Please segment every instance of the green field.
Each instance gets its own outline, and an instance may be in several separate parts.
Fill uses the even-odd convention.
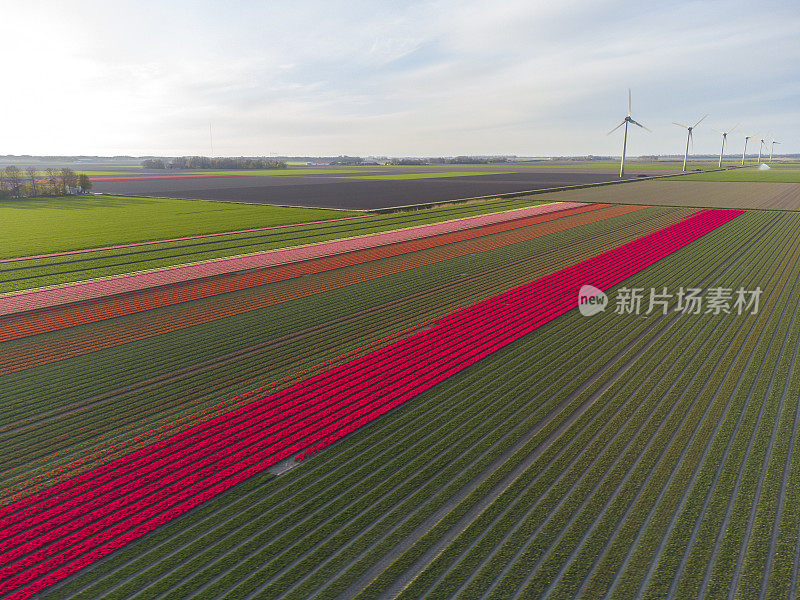
[[[346,211],[282,207],[188,200],[113,196],[101,195],[0,201],[0,258],[4,258],[186,236],[340,218],[360,214]]]
[[[340,177],[344,179],[396,180],[424,179],[469,176],[490,175],[508,174],[511,171],[446,171],[448,172],[425,173],[380,174],[359,176],[348,176]]]
[[[760,171],[757,167],[749,167],[733,170],[717,171],[706,173],[690,174],[672,178],[678,180],[684,180],[718,182],[762,182],[785,183],[800,183],[800,170],[796,166],[786,167]]]
[[[165,169],[161,170],[145,169],[141,167],[135,167],[123,170],[100,170],[73,168],[78,173],[82,173],[92,177],[143,176],[149,175],[154,176],[207,175],[233,175],[266,176],[318,175],[344,173],[350,172],[354,173],[378,170],[382,167],[340,169],[330,168],[305,168],[296,166],[286,169],[254,169],[232,170],[216,170],[212,169],[202,170]],[[37,176],[46,176],[46,171],[39,170]]]
[[[0,265],[0,293],[36,288],[126,273],[319,242],[421,225],[541,204],[538,196],[451,205],[369,216],[333,223],[301,225],[296,227],[258,232],[238,233],[199,239],[157,243],[135,248],[111,249],[78,255],[32,259]],[[61,250],[79,247],[72,232],[50,237],[49,232],[64,226],[58,215],[66,215],[77,231],[84,230],[83,245],[99,247],[112,244],[115,239],[131,242],[167,236],[180,237],[208,231],[200,228],[199,221],[183,222],[189,212],[178,208],[207,209],[199,216],[205,216],[212,231],[239,230],[280,223],[288,215],[299,215],[295,221],[348,216],[347,212],[180,200],[118,198],[105,205],[104,197],[88,198],[91,214],[103,215],[110,229],[102,229],[99,223],[87,222],[80,211],[69,211],[73,198],[52,200],[59,208],[52,208],[47,202],[31,201],[27,212],[9,207],[11,213],[25,216],[8,235],[8,256],[47,253],[52,247]],[[171,225],[169,229],[151,221],[159,212],[147,212],[154,206]],[[136,220],[125,215],[136,214]],[[259,220],[248,215],[262,216]]]

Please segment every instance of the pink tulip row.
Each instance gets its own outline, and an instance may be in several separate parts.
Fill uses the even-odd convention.
[[[10,314],[160,286],[249,269],[276,266],[400,242],[428,237],[561,210],[584,206],[582,203],[566,202],[531,207],[390,231],[251,254],[243,256],[216,259],[203,262],[83,282],[45,289],[16,293],[0,298],[0,314]]]
[[[24,598],[66,576],[140,535],[175,517],[218,492],[299,451],[302,459],[339,439],[446,378],[577,305],[577,289],[587,281],[605,290],[741,213],[738,211],[701,211],[683,221],[440,320],[428,331],[405,339],[171,438],[3,509],[4,520],[1,547],[6,550],[0,575],[9,578],[0,585],[0,592],[18,590],[13,597]]]

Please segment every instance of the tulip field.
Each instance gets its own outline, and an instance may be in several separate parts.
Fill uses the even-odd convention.
[[[0,366],[0,599],[367,598],[793,598],[800,578],[800,362],[800,213],[549,201],[516,198],[399,213],[374,214],[92,248],[63,248],[26,257],[0,257]],[[663,310],[624,311],[614,302],[628,290],[684,290],[760,289],[758,310],[685,311],[671,294]],[[578,309],[578,291],[586,284],[608,293],[607,310],[586,317]]]

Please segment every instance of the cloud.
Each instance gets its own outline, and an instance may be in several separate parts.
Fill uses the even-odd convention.
[[[591,2],[587,0],[486,2],[445,0],[387,4],[370,2],[234,3],[189,2],[39,1],[24,3],[0,24],[0,50],[21,66],[14,91],[2,100],[7,123],[2,151],[11,153],[170,154],[208,153],[208,123],[214,124],[215,152],[227,154],[358,154],[419,155],[473,153],[508,153],[526,155],[619,153],[619,140],[604,134],[625,115],[627,87],[633,88],[635,116],[655,131],[652,135],[635,132],[631,139],[632,153],[678,153],[682,134],[671,122],[689,120],[710,113],[707,125],[725,127],[739,120],[746,131],[772,131],[786,141],[781,150],[799,152],[800,119],[795,108],[800,95],[794,50],[800,15],[795,2],[686,2],[632,5],[621,1]],[[715,152],[718,140],[710,129],[697,129],[696,151]]]

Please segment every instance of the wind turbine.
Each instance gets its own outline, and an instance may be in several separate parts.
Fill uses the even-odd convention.
[[[761,138],[760,141],[758,157],[758,163],[760,166],[761,162],[762,152],[762,147],[766,146],[765,142],[765,138]]]
[[[748,140],[755,136],[745,136],[745,143],[742,158],[741,166],[744,166],[747,146]]]
[[[608,132],[609,135],[624,125],[624,133],[623,148],[620,169],[620,178],[624,177],[624,171],[626,152],[628,128],[628,124],[631,123],[636,125],[648,131],[652,131],[643,125],[632,119],[631,114],[631,90],[628,88],[629,96],[629,106],[627,116],[615,128]]]
[[[773,156],[774,149],[774,145],[776,144],[780,144],[780,142],[777,142],[773,137],[771,144],[770,155],[769,162],[771,165]]]
[[[683,167],[682,171],[686,171],[687,160],[690,142],[692,143],[692,150],[693,148],[693,129],[697,127],[708,115],[706,114],[696,123],[692,126],[681,124],[682,123],[673,122],[674,124],[687,129],[688,131],[685,154],[684,158]]]
[[[722,162],[726,141],[727,135],[738,127],[738,123],[729,130],[727,131],[719,131],[715,129],[713,131],[722,134],[722,143],[720,156],[718,166],[718,168],[721,168]]]

